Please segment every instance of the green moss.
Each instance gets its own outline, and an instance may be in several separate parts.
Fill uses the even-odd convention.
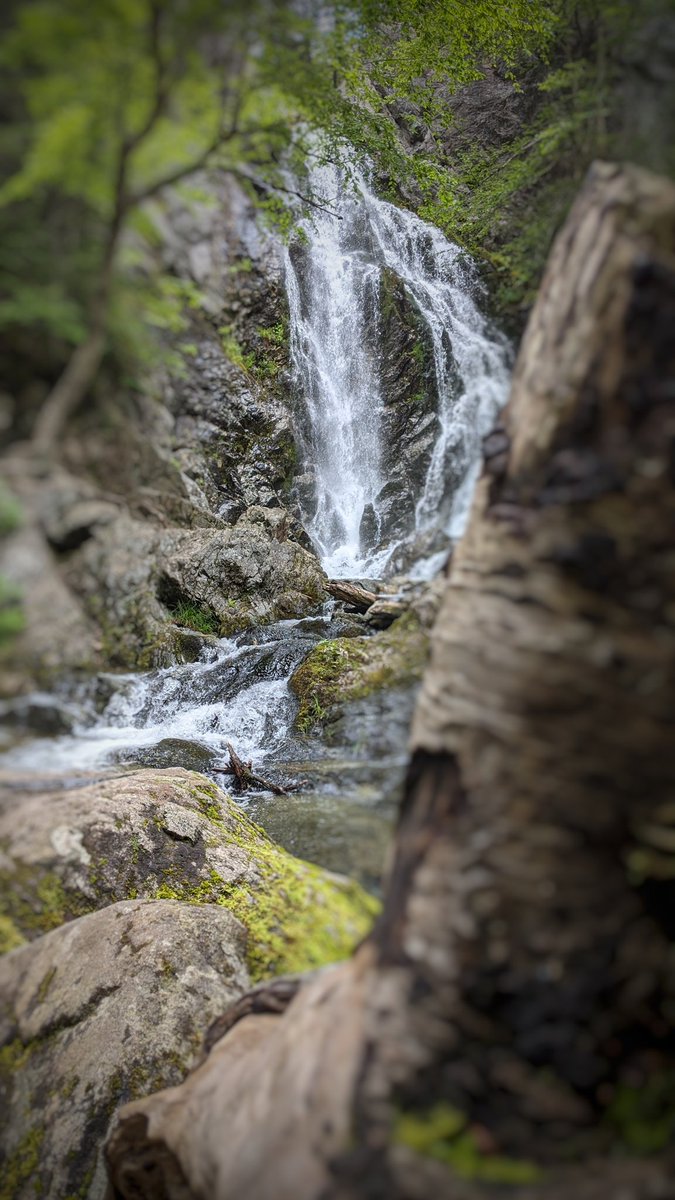
[[[11,917],[0,913],[0,954],[6,953],[16,948],[25,943],[25,939]]]
[[[75,1074],[65,1081],[61,1087],[60,1094],[63,1099],[69,1099],[75,1090],[79,1082],[80,1077],[76,1074]]]
[[[442,1162],[463,1178],[472,1179],[494,1184],[512,1185],[533,1183],[541,1179],[541,1171],[535,1164],[528,1161],[481,1153],[464,1115],[449,1105],[442,1102],[425,1111],[399,1113],[394,1127],[394,1140],[407,1146],[418,1154]]]
[[[95,1165],[87,1170],[77,1191],[69,1193],[65,1200],[87,1200],[95,1171]]]
[[[44,975],[38,987],[36,996],[37,1002],[39,1004],[43,1003],[47,996],[56,973],[56,967],[52,967]]]
[[[255,980],[269,975],[304,970],[346,957],[368,931],[380,906],[355,883],[329,874],[314,865],[298,860],[279,847],[210,781],[195,772],[186,778],[167,777],[172,787],[181,790],[212,825],[216,845],[235,844],[250,863],[250,883],[228,884],[214,869],[196,881],[188,879],[173,861],[163,872],[157,860],[158,881],[139,886],[137,873],[118,888],[117,898],[143,896],[156,899],[178,900],[196,904],[217,903],[231,910],[248,929],[248,965]],[[45,873],[36,881],[36,867],[21,865],[4,882],[1,901],[10,908],[9,918],[27,935],[46,931],[100,906],[97,900],[69,894],[56,875]],[[38,1000],[46,996],[52,976],[40,983]],[[161,817],[157,815],[157,827],[162,828]]]
[[[655,1154],[666,1147],[675,1137],[675,1072],[664,1071],[651,1076],[640,1087],[618,1086],[605,1117],[625,1147],[634,1154],[643,1155]]]
[[[32,1046],[25,1044],[17,1037],[12,1041],[0,1047],[0,1079],[7,1081],[11,1080],[15,1073],[23,1067],[28,1060],[32,1051]]]
[[[58,876],[52,872],[44,872],[32,865],[20,864],[11,869],[0,872],[0,918],[10,924],[5,928],[14,929],[15,935],[29,938],[33,935],[48,932],[69,920],[91,910],[92,906],[78,893],[69,893]]]
[[[365,638],[342,638],[320,642],[310,653],[291,678],[290,685],[300,702],[296,725],[303,732],[325,719],[336,704],[361,698],[383,688],[407,686],[421,678],[428,654],[428,636],[413,614],[404,614],[385,631]]]
[[[229,811],[227,838],[241,847],[250,855],[258,880],[250,884],[229,884],[214,870],[195,886],[169,872],[153,895],[158,899],[173,899],[196,904],[213,903],[228,908],[245,926],[248,933],[247,962],[252,979],[257,980],[273,975],[305,971],[348,956],[361,938],[368,932],[379,909],[379,903],[354,882],[331,876],[314,865],[296,859],[270,841],[261,828],[249,820],[244,813]]]
[[[0,1169],[0,1200],[15,1200],[25,1183],[35,1179],[35,1195],[39,1196],[42,1192],[41,1184],[37,1176],[40,1160],[41,1145],[44,1138],[44,1128],[35,1125],[23,1137],[12,1154],[6,1160]]]

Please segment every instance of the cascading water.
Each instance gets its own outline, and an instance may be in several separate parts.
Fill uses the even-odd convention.
[[[297,387],[307,412],[299,434],[314,477],[314,494],[305,514],[307,528],[329,575],[341,577],[383,573],[401,544],[437,528],[456,539],[463,531],[479,466],[481,439],[488,433],[506,397],[508,382],[508,345],[490,327],[476,305],[469,268],[459,248],[415,215],[375,196],[364,177],[357,174],[355,189],[348,190],[336,168],[316,167],[310,179],[312,193],[331,198],[331,204],[303,222],[305,247],[287,249],[285,268],[291,325],[291,352]],[[403,538],[391,543],[379,537],[383,480],[383,394],[380,357],[372,331],[376,325],[382,273],[385,268],[400,281],[426,328],[432,349],[438,432],[423,480],[419,481],[415,511]],[[369,536],[365,539],[362,526],[369,517]]]

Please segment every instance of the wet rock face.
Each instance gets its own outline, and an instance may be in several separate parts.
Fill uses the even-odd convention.
[[[245,965],[246,931],[232,913],[217,905],[195,906],[167,900],[154,902],[135,900],[118,903],[68,924],[0,959],[0,1107],[5,1118],[0,1136],[3,1164],[0,1168],[0,1194],[16,1200],[32,1200],[37,1195],[102,1200],[107,1185],[100,1150],[116,1106],[160,1087],[178,1084],[197,1058],[204,1028],[251,985]]]
[[[387,481],[377,499],[382,524],[380,535],[384,540],[401,537],[414,529],[416,504],[438,432],[437,399],[429,332],[401,282],[392,271],[383,270],[380,291],[380,310],[377,331],[383,401],[383,474]]]
[[[9,485],[18,494],[24,520],[4,551],[2,570],[23,589],[27,633],[15,642],[4,662],[0,693],[10,694],[52,681],[61,671],[98,669],[105,665],[140,667],[168,665],[183,653],[162,594],[177,593],[180,602],[207,608],[213,633],[279,617],[304,615],[321,596],[321,571],[289,506],[296,455],[287,398],[285,305],[278,252],[273,239],[257,226],[254,208],[238,187],[217,175],[199,180],[208,200],[188,204],[172,193],[156,204],[153,215],[162,239],[157,251],[163,267],[200,292],[198,308],[186,310],[193,353],[184,354],[181,371],[158,370],[151,397],[101,396],[102,413],[85,414],[63,448],[65,467],[31,470],[18,457],[8,465]],[[276,522],[251,514],[261,508],[274,513]],[[193,530],[200,553],[187,552]]]

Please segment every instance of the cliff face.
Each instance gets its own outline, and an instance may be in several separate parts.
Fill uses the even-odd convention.
[[[151,388],[142,393],[111,391],[78,419],[64,446],[61,466],[36,464],[16,450],[7,461],[7,477],[23,508],[23,524],[4,544],[0,569],[22,588],[27,629],[4,656],[4,691],[11,692],[70,668],[159,665],[181,657],[185,644],[175,620],[225,634],[259,621],[306,614],[322,597],[324,576],[296,521],[289,493],[296,460],[289,408],[283,297],[278,256],[273,239],[260,228],[249,201],[234,184],[214,177],[203,181],[206,200],[187,204],[172,195],[154,219],[162,234],[156,253],[172,277],[199,290],[199,305],[187,312],[190,342],[179,360],[155,372]]]
[[[549,250],[594,159],[626,160],[673,178],[675,174],[672,133],[675,116],[675,37],[669,0],[645,0],[639,5],[601,3],[571,3],[546,56],[527,55],[508,72],[496,62],[483,64],[483,77],[453,92],[442,80],[434,87],[438,116],[426,122],[422,110],[411,101],[396,99],[387,106],[406,150],[439,170],[440,185],[409,190],[405,199],[482,262],[495,311],[516,336],[520,336],[540,283]],[[396,191],[397,180],[386,181]]]

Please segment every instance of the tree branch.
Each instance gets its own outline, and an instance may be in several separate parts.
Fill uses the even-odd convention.
[[[161,52],[161,23],[162,11],[159,3],[155,2],[152,6],[152,13],[149,30],[150,53],[155,65],[155,94],[152,107],[144,123],[137,132],[128,136],[125,140],[123,146],[123,151],[127,158],[149,134],[164,111],[169,91],[167,81],[166,65]]]
[[[178,167],[167,175],[128,197],[126,208],[130,209],[151,198],[166,187],[171,186],[204,167],[213,153],[237,136],[247,137],[254,134],[276,132],[284,128],[280,122],[272,125],[263,125],[247,129],[243,131],[234,126],[220,132],[204,150],[204,151],[188,163]],[[231,174],[239,174],[238,169],[228,165],[222,168]]]
[[[339,220],[343,219],[342,215],[337,212],[327,204],[307,195],[299,190],[276,183],[272,184],[239,168],[227,167],[229,173],[242,180],[249,183],[257,190],[264,192],[278,192],[294,196],[310,207],[328,214]]]

